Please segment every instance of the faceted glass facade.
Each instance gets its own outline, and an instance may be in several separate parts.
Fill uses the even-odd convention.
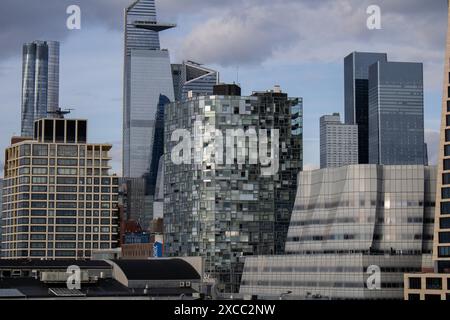
[[[181,103],[173,103],[166,107],[165,120],[165,164],[164,173],[165,193],[164,214],[166,254],[170,256],[203,256],[206,260],[206,273],[218,280],[220,290],[227,292],[237,292],[241,279],[244,256],[256,254],[276,254],[283,251],[290,216],[295,198],[297,175],[302,168],[302,103],[300,99],[288,99],[286,94],[267,92],[269,93],[255,93],[252,97],[229,96],[205,96],[193,98]],[[218,142],[217,129],[226,137],[226,130],[244,129],[280,129],[279,150],[279,171],[270,177],[262,175],[262,163],[250,164],[247,153],[245,164],[218,164],[205,156],[206,149]],[[192,162],[179,165],[174,164],[171,158],[171,150],[179,143],[170,141],[175,129],[185,129],[194,135],[195,121],[200,117],[205,128],[204,134],[211,139],[201,146],[193,146],[194,154],[200,154],[202,160],[198,163]],[[241,142],[236,143],[238,152],[246,152],[249,142]],[[214,153],[213,160],[221,155]]]
[[[51,117],[48,113],[56,111],[59,106],[59,43],[51,41],[44,42],[42,41],[36,41],[23,46],[23,63],[22,86],[22,100],[21,133],[22,136],[33,137],[33,131],[34,121],[42,118]]]
[[[419,63],[391,62],[378,62],[370,67],[369,86],[369,163],[387,165],[424,165],[426,160],[424,134],[424,104],[423,81],[423,65]]]
[[[31,258],[36,259],[88,259],[91,255],[91,250],[116,248],[119,244],[118,233],[119,222],[118,201],[118,178],[109,174],[111,158],[109,154],[112,145],[91,144],[72,142],[67,142],[68,137],[63,138],[64,142],[57,142],[58,126],[69,127],[69,122],[76,122],[75,126],[82,131],[84,121],[54,119],[55,121],[45,120],[50,124],[43,127],[38,139],[25,141],[14,144],[6,150],[5,173],[3,192],[2,241],[2,256],[6,259]]]
[[[291,220],[286,246],[286,256],[274,256],[246,257],[241,293],[273,297],[292,290],[292,298],[308,298],[308,294],[335,299],[346,298],[392,298],[401,299],[403,295],[403,273],[417,271],[431,266],[431,259],[435,200],[436,168],[420,166],[393,166],[358,165],[332,169],[327,169],[300,173],[297,197]],[[368,270],[371,265],[378,266],[382,274],[380,288],[372,290],[367,287]]]

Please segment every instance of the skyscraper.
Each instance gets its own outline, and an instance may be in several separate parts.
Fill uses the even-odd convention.
[[[358,125],[349,125],[341,123],[339,112],[334,114],[322,116],[320,119],[320,156],[321,168],[332,168],[355,164],[358,164]]]
[[[383,53],[373,53],[353,52],[344,59],[345,71],[345,124],[358,125],[358,155],[360,164],[365,164],[369,163],[369,142],[368,133],[369,127],[368,120],[369,98],[369,67],[378,61],[387,61],[387,54]]]
[[[178,102],[187,99],[189,92],[195,95],[213,95],[213,87],[219,83],[219,73],[200,64],[192,61],[185,61],[181,64],[173,64],[172,69],[175,93],[175,97]]]
[[[109,153],[112,146],[107,144],[92,144],[87,142],[87,120],[42,119],[35,122],[34,139],[13,139],[11,146],[6,149],[3,191],[4,208],[2,218],[2,251],[4,259],[90,259],[92,249],[111,249],[117,247],[119,243],[118,178],[109,173],[111,159]]]
[[[162,24],[157,22],[155,0],[139,0],[134,2],[125,11],[125,37],[124,86],[123,145],[123,176],[131,178],[140,178],[149,173],[152,163],[155,125],[158,109],[162,96],[169,101],[174,101],[174,91],[169,54],[168,50],[160,50],[159,32],[175,27],[173,24]]]
[[[59,43],[54,41],[35,41],[31,43],[24,44],[23,49],[22,98],[21,127],[21,136],[33,137],[33,128],[35,120],[47,117],[52,117],[47,113],[56,111],[59,106]]]
[[[424,104],[423,81],[423,65],[419,63],[395,62],[379,62],[369,67],[369,163],[387,165],[422,165],[426,162],[424,134]]]
[[[288,227],[296,191],[297,173],[302,170],[302,99],[290,98],[277,87],[275,91],[255,92],[252,96],[222,95],[195,96],[184,101],[168,104],[165,114],[165,133],[164,178],[165,190],[164,213],[166,254],[170,256],[203,256],[206,260],[206,272],[219,281],[219,289],[228,292],[238,291],[244,256],[256,254],[277,254],[283,252]],[[172,135],[180,131],[194,133],[202,131],[204,139],[194,139],[192,147],[195,152],[192,159],[198,158],[198,162],[191,161],[191,157],[183,153],[187,158],[187,163],[177,164],[171,159],[179,141],[172,141]],[[256,134],[264,141],[261,131],[266,132],[272,161],[265,162],[267,154],[253,162],[255,154],[250,151]],[[224,158],[234,154],[241,161],[234,159],[225,163]],[[279,141],[275,137],[275,130],[279,130]],[[204,129],[197,127],[197,121]]]
[[[448,20],[445,59],[444,64],[444,75],[441,118],[441,130],[438,167],[435,218],[433,254],[434,270],[423,270],[423,274],[409,274],[405,275],[405,288],[404,297],[408,300],[450,300],[450,4],[448,1]]]

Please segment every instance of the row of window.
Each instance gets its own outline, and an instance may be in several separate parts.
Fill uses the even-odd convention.
[[[242,283],[243,286],[257,286],[280,287],[308,287],[312,288],[316,287],[335,288],[366,288],[366,282],[357,282],[323,281],[279,281],[257,280],[243,280]],[[381,285],[382,288],[403,288],[404,284],[400,283],[382,282]]]

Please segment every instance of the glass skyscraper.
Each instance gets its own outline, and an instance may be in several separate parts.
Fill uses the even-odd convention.
[[[213,95],[213,87],[219,83],[219,73],[200,64],[190,61],[185,61],[181,64],[173,64],[172,69],[175,93],[175,97],[177,101],[181,101],[187,99],[190,92],[194,95]]]
[[[368,90],[369,86],[369,67],[378,61],[387,61],[387,54],[383,53],[375,53],[353,52],[345,58],[344,65],[345,63],[345,124],[358,125],[358,146],[359,164],[365,164],[369,163],[369,142],[368,133],[369,127],[368,120],[369,98]]]
[[[423,65],[419,63],[395,62],[378,62],[369,67],[369,163],[387,165],[422,165],[426,162],[424,135],[424,104],[423,81]]]
[[[168,50],[160,50],[159,32],[176,26],[171,24],[162,24],[157,22],[155,0],[139,0],[134,2],[125,10],[125,37],[124,86],[123,144],[123,177],[140,178],[149,173],[152,162],[156,119],[161,96],[170,101],[174,101],[174,91],[169,54]]]
[[[22,97],[21,130],[21,136],[33,137],[33,131],[34,121],[42,118],[51,117],[48,112],[55,112],[59,106],[59,43],[54,41],[35,41],[31,43],[24,44],[23,51]]]
[[[164,176],[165,191],[164,214],[166,254],[170,256],[203,256],[206,260],[206,273],[217,279],[219,291],[237,292],[240,282],[244,256],[256,254],[277,254],[284,251],[286,237],[296,191],[297,173],[302,170],[302,99],[289,97],[278,89],[272,91],[255,93],[247,98],[236,95],[221,95],[214,91],[214,95],[198,96],[179,102],[169,104],[165,111],[165,135]],[[255,141],[247,134],[252,127],[261,136],[259,130],[279,130],[279,143],[268,134],[272,158],[279,161],[279,169],[275,174],[263,175],[268,168],[260,161],[250,162],[251,155],[249,147]],[[201,122],[204,140],[200,145],[194,140],[194,158],[200,156],[199,162],[176,164],[172,160],[173,148],[179,144],[170,138],[178,128],[195,134],[197,121]],[[234,161],[220,164],[215,162],[231,152],[245,157],[245,164]],[[238,134],[231,139],[231,147],[227,146],[224,151],[217,147],[220,142],[229,144],[230,138],[225,134],[230,130]],[[213,156],[207,156],[212,149]]]

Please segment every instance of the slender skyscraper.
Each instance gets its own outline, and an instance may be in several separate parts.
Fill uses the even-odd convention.
[[[149,173],[152,162],[156,116],[161,99],[174,100],[174,91],[169,54],[167,50],[160,50],[159,32],[176,26],[172,24],[161,24],[157,22],[155,0],[139,0],[134,2],[125,11],[125,37],[124,86],[123,150],[123,177],[140,178]]]
[[[387,61],[387,54],[383,53],[373,53],[353,52],[345,58],[345,124],[358,125],[358,144],[359,164],[365,164],[369,163],[368,129],[368,121],[369,95],[368,91],[369,83],[369,67],[378,61]]]
[[[56,111],[59,106],[59,43],[54,41],[35,41],[31,43],[24,44],[23,49],[23,65],[22,88],[22,103],[21,126],[21,136],[33,137],[33,126],[35,120],[48,117],[49,113]]]

